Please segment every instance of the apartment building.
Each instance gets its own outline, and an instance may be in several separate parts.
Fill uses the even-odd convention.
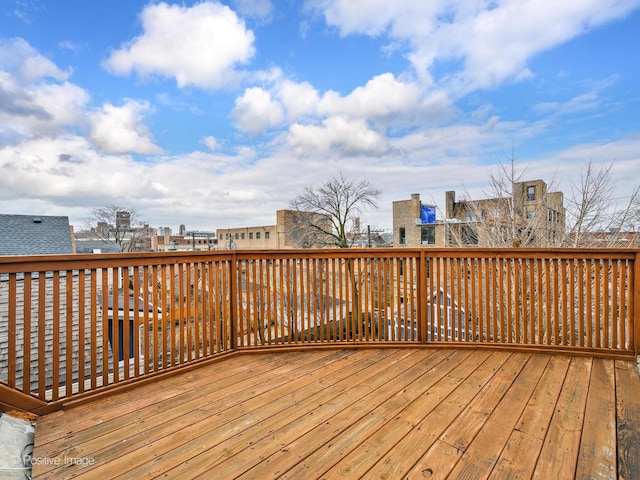
[[[421,203],[420,194],[416,193],[411,195],[411,199],[396,201],[393,202],[393,245],[401,247],[432,246],[445,246],[445,232],[444,223],[440,220],[436,220],[436,206]]]
[[[450,245],[477,245],[491,247],[506,247],[510,246],[543,247],[560,246],[563,240],[565,231],[566,211],[563,204],[563,192],[550,192],[546,183],[539,179],[513,183],[511,196],[476,200],[463,199],[457,202],[455,190],[446,192],[445,211],[448,228],[448,241]]]
[[[514,183],[511,196],[475,200],[463,199],[457,200],[455,191],[446,191],[444,218],[437,220],[435,213],[436,207],[422,204],[419,194],[412,194],[410,199],[393,202],[394,246],[481,246],[494,247],[527,246],[559,246],[564,238],[566,217],[562,192],[550,192],[545,182],[539,179]]]
[[[292,210],[277,210],[276,215],[276,225],[268,225],[222,229],[217,229],[216,234],[218,241],[218,249],[286,249],[319,246],[317,235],[311,235],[311,231],[307,226],[310,221],[318,225],[325,223],[325,228],[330,231],[331,225],[329,217],[311,212],[300,212]]]
[[[217,238],[215,232],[201,231],[187,231],[181,228],[179,235],[171,235],[171,230],[168,226],[159,229],[158,235],[153,235],[149,237],[145,237],[141,239],[142,247],[142,251],[186,251],[215,250],[217,247]]]
[[[281,244],[283,240],[282,235],[278,236],[278,230],[277,225],[264,225],[262,226],[241,227],[225,229],[217,229],[216,234],[218,241],[218,249],[274,249],[283,248]]]

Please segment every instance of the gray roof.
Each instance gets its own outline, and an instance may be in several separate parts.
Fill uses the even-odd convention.
[[[94,253],[95,250],[100,250],[100,253],[120,253],[121,251],[120,246],[114,243],[107,243],[100,241],[92,241],[80,240],[76,239],[76,253],[81,254],[87,253],[89,254]]]
[[[0,255],[24,255],[47,254],[73,254],[73,247],[68,217],[62,216],[22,215],[0,214]]]

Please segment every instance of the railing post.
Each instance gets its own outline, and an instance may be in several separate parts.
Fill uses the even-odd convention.
[[[238,314],[237,313],[238,302],[237,293],[237,280],[238,264],[236,252],[233,250],[230,263],[229,292],[229,313],[230,317],[229,319],[231,343],[231,347],[232,351],[238,351],[238,333],[239,329],[237,323]]]
[[[634,351],[636,356],[640,356],[640,278],[640,250],[636,250],[634,261],[632,291],[630,297],[630,301],[631,305],[629,307],[631,312],[632,326],[633,329],[632,334],[632,342]]]
[[[427,266],[426,249],[422,248],[419,253],[418,278],[418,293],[419,297],[418,308],[418,320],[420,327],[419,331],[420,333],[420,343],[427,343],[427,332],[428,328],[427,323],[428,314],[427,309],[427,299],[428,295],[427,282]]]

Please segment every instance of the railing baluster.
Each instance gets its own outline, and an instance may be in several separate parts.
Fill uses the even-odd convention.
[[[14,273],[9,274],[8,301],[8,366],[7,383],[10,388],[16,388],[17,384],[16,379],[17,381],[17,287],[16,274]]]
[[[128,380],[130,375],[130,360],[132,353],[130,347],[131,338],[130,337],[131,324],[130,311],[132,307],[130,304],[130,285],[129,268],[123,268],[122,275],[123,317],[123,350],[122,354],[123,360],[123,375],[125,380]],[[118,327],[120,324],[119,319],[118,321]]]
[[[586,261],[583,259],[578,259],[578,290],[579,294],[578,303],[578,322],[579,346],[584,347],[586,346],[586,306],[585,308],[586,298],[584,288],[586,284]]]
[[[611,322],[611,349],[617,349],[621,347],[618,334],[620,319],[618,305],[618,282],[620,281],[619,276],[620,276],[618,268],[620,262],[617,260],[613,260],[611,266],[611,290],[610,294],[611,302],[610,314]]]
[[[150,319],[149,310],[149,277],[150,273],[147,264],[142,267],[143,288],[142,292],[143,314],[140,327],[142,332],[141,336],[141,340],[143,343],[142,348],[143,352],[142,353],[144,364],[141,374],[149,374],[149,361],[151,353],[149,348],[151,332],[149,328],[153,321],[152,316]],[[153,302],[153,310],[157,310],[157,303]]]
[[[569,268],[568,277],[569,286],[568,287],[569,292],[568,309],[569,346],[577,346],[576,337],[576,311],[575,300],[576,296],[575,285],[575,263],[574,259],[569,259],[568,264]]]
[[[198,307],[200,300],[200,287],[201,283],[200,268],[200,262],[192,262],[192,278],[188,290],[191,294],[191,300],[189,303],[192,309],[189,316],[193,319],[193,350],[194,360],[200,359],[201,355],[201,350],[203,343],[201,338],[200,325],[201,319],[199,315],[200,310]]]
[[[601,268],[601,264],[600,260],[595,260],[594,269],[594,309],[595,347],[602,347],[601,342],[601,331],[602,327],[601,314],[601,306],[602,298],[601,293],[602,287]]]
[[[82,268],[78,270],[78,313],[77,317],[78,325],[78,345],[77,349],[78,367],[77,381],[78,389],[78,393],[82,393],[85,389],[84,387],[86,375],[85,376],[86,348],[85,344],[86,334],[85,330],[87,326],[86,323],[87,322],[85,309],[86,293],[86,284],[85,269]]]
[[[22,391],[27,394],[31,394],[31,339],[32,335],[31,322],[31,300],[32,296],[31,287],[31,273],[25,273],[23,282],[22,293],[23,304],[22,339],[23,358],[22,361]]]
[[[535,259],[536,271],[536,290],[535,294],[537,311],[536,309],[537,321],[537,344],[542,346],[543,342],[544,319],[543,310],[544,301],[543,296],[544,289],[543,288],[543,260],[539,258]],[[532,339],[532,343],[536,343],[536,340]]]
[[[66,298],[65,331],[65,382],[66,396],[71,396],[73,392],[73,345],[73,298],[74,294],[73,287],[73,272],[68,269],[65,273]]]
[[[496,310],[497,297],[497,285],[498,283],[496,278],[497,272],[497,259],[493,258],[486,258],[486,271],[488,286],[486,293],[486,313],[492,324],[495,338],[501,338],[503,335],[502,323]]]
[[[24,274],[23,299],[23,374],[22,391],[27,394],[31,394],[31,360],[32,330],[32,314],[31,310],[32,304],[32,279],[30,271]]]
[[[160,283],[159,274],[161,271],[161,267],[157,265],[152,265],[151,270],[151,288],[152,302],[154,306],[151,322],[151,334],[152,338],[151,342],[152,350],[151,356],[152,364],[152,371],[155,372],[159,369],[159,355],[161,350],[159,344],[160,338],[160,334],[159,330],[161,325],[163,325],[162,330],[166,330],[169,317],[169,313],[166,308],[166,291],[162,289],[163,300],[160,299],[160,285],[166,286],[166,282]],[[157,306],[161,304],[160,313]]]
[[[601,320],[603,337],[602,340],[604,348],[611,348],[610,339],[610,303],[611,305],[610,287],[612,279],[611,276],[612,260],[604,260],[604,269],[602,281],[602,296],[603,300],[602,311],[602,316]]]
[[[200,297],[199,306],[200,306],[201,326],[202,358],[210,358],[213,354],[213,349],[211,340],[212,324],[212,315],[210,298],[211,286],[210,277],[211,269],[211,265],[210,261],[200,262],[200,277],[201,281],[200,290]]]

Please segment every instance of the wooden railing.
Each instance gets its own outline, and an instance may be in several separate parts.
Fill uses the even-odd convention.
[[[146,254],[0,257],[0,405],[40,412],[61,408],[63,403],[166,374],[236,352],[282,347],[444,345],[521,349],[628,358],[639,354],[640,322],[636,306],[640,300],[638,250],[421,249],[379,249],[197,252]]]

